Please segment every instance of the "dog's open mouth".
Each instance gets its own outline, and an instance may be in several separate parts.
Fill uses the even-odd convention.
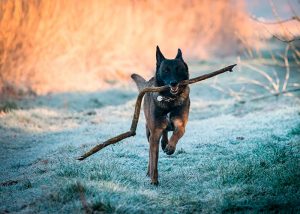
[[[170,86],[170,93],[174,95],[176,95],[178,93],[179,89],[179,87],[177,86],[174,87]]]

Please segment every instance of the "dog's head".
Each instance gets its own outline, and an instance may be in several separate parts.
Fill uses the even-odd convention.
[[[189,79],[189,75],[188,68],[187,64],[184,61],[182,57],[182,53],[180,49],[178,49],[178,52],[175,58],[176,59],[166,59],[161,52],[158,46],[157,45],[156,54],[156,75],[155,75],[157,86],[169,85],[171,90],[167,93],[171,93],[169,94],[174,95],[180,94],[183,90],[184,86],[183,87],[179,87],[179,82]]]

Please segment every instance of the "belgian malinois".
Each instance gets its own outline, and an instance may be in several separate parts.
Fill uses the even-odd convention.
[[[158,185],[158,170],[157,168],[158,164],[159,142],[161,140],[161,146],[163,150],[167,155],[171,155],[175,152],[178,141],[184,135],[185,129],[188,119],[190,103],[189,94],[190,89],[188,85],[183,86],[179,86],[179,82],[189,79],[189,73],[187,64],[183,60],[181,51],[179,48],[175,59],[166,59],[161,52],[157,45],[156,54],[156,72],[154,77],[147,81],[142,77],[136,74],[131,76],[137,85],[140,92],[144,87],[155,86],[161,86],[168,85],[170,89],[167,91],[156,93],[158,92],[146,93],[144,100],[144,112],[146,120],[146,135],[150,146],[149,155],[148,170],[147,175],[151,177],[151,184]],[[173,132],[169,140],[168,138],[168,134],[169,130]]]

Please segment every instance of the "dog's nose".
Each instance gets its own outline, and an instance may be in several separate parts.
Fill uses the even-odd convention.
[[[171,87],[176,87],[178,84],[178,82],[176,81],[171,81],[170,84]]]

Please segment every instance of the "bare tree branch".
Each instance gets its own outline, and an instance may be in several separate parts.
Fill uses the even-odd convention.
[[[250,16],[251,19],[257,22],[268,25],[275,25],[284,23],[289,22],[295,20],[300,22],[300,17],[298,16],[293,16],[290,18],[282,20],[274,21],[267,21],[261,20],[253,16]]]
[[[273,34],[271,35],[278,40],[286,43],[290,43],[296,41],[296,40],[300,40],[300,38],[295,37],[291,39],[284,39],[277,36]]]
[[[273,13],[275,16],[277,20],[278,21],[265,21],[255,18],[257,17],[251,16],[250,17],[251,19],[259,23],[263,24],[263,25],[267,32],[271,35],[276,39],[282,42],[289,43],[291,43],[297,40],[300,40],[300,38],[295,36],[295,35],[288,30],[283,24],[287,22],[293,21],[297,21],[300,22],[300,17],[294,13],[294,16],[291,17],[287,19],[281,20],[278,13],[274,3],[273,0],[269,0],[270,5]],[[283,32],[283,34],[287,35],[287,34],[291,35],[292,38],[290,39],[286,39],[273,34],[274,33],[271,33],[265,25],[280,25]],[[291,8],[291,5],[290,6]]]
[[[126,132],[112,138],[104,142],[97,145],[87,152],[78,158],[78,160],[83,160],[88,157],[92,155],[105,147],[109,145],[114,144],[126,138],[137,135],[136,134],[136,130],[139,118],[142,100],[145,94],[151,92],[161,92],[169,89],[169,86],[165,85],[166,86],[156,87],[148,87],[142,90],[139,94],[136,101],[134,113],[132,121],[130,130]],[[234,66],[235,68],[236,64],[232,64],[234,65],[231,65],[221,69],[208,74],[203,75],[198,77],[180,82],[179,85],[182,86],[195,83],[212,77],[223,73],[228,71],[231,72]]]
[[[263,21],[256,18],[252,16],[250,16],[250,18],[257,22],[260,22],[258,23],[263,24],[263,26],[268,33],[273,37],[278,40],[282,42],[289,43],[293,42],[297,40],[300,40],[300,38],[299,38],[295,36],[290,32],[288,31],[289,33],[293,35],[293,38],[289,39],[282,38],[270,32],[270,30],[264,25],[277,25],[275,24],[281,25],[286,22],[293,21],[291,20],[296,20],[300,22],[300,17],[298,16],[294,16],[288,19],[276,21],[268,22]]]
[[[249,100],[243,100],[237,101],[242,104],[243,104],[247,102],[257,101],[261,100],[275,96],[275,97],[286,94],[295,93],[299,92],[300,91],[300,87],[296,87],[296,88],[289,89],[284,91],[282,91],[271,93],[270,94],[257,97],[253,98]]]

